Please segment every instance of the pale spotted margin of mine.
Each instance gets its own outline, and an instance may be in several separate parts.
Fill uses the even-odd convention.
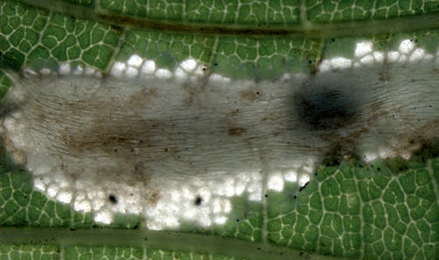
[[[317,73],[312,75],[274,80],[233,80],[226,83],[205,78],[192,79],[126,78],[76,76],[72,75],[30,76],[12,74],[13,88],[4,102],[1,129],[3,140],[12,157],[34,175],[37,187],[63,202],[72,202],[77,210],[99,212],[96,218],[102,220],[117,212],[142,214],[149,219],[150,229],[177,226],[181,219],[196,219],[203,225],[224,222],[231,210],[228,198],[246,192],[251,200],[260,200],[267,187],[267,180],[276,174],[298,180],[302,175],[312,179],[314,169],[325,160],[349,159],[354,156],[366,160],[398,156],[409,158],[412,151],[419,148],[422,141],[437,138],[439,131],[439,75],[434,60],[415,63],[386,63]]]

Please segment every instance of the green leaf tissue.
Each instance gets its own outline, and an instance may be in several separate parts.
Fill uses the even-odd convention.
[[[337,259],[439,259],[439,1],[379,1],[273,0],[267,1],[221,0],[40,0],[1,0],[0,10],[0,259]]]

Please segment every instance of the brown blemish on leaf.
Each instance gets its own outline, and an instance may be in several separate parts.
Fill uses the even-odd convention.
[[[248,131],[246,130],[248,129],[241,127],[236,127],[234,128],[229,128],[228,133],[229,136],[240,136]]]
[[[161,198],[161,194],[159,190],[153,189],[149,189],[147,193],[148,199],[148,203],[152,205],[158,204],[157,203],[160,199]]]
[[[258,91],[248,90],[246,90],[241,92],[241,98],[245,99],[249,101],[254,101],[258,99],[260,97],[261,93]]]
[[[15,163],[19,165],[24,165],[26,162],[26,156],[25,152],[21,150],[16,148],[13,141],[7,136],[3,133],[0,133],[0,137],[2,140],[4,145],[8,151],[10,151],[13,157]]]

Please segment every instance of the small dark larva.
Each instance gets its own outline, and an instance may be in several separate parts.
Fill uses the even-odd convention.
[[[385,64],[320,73],[310,76],[271,81],[236,80],[226,84],[212,80],[144,79],[126,79],[61,76],[14,77],[15,85],[5,103],[6,113],[2,116],[1,134],[8,149],[17,161],[37,176],[35,185],[51,196],[65,202],[72,202],[77,210],[98,212],[97,219],[108,219],[113,212],[140,213],[150,217],[167,215],[161,226],[177,226],[180,219],[198,215],[203,225],[220,223],[231,209],[227,198],[247,192],[252,200],[261,200],[268,184],[263,182],[276,175],[291,181],[306,176],[301,186],[311,178],[317,165],[328,158],[348,159],[353,156],[370,160],[374,158],[399,155],[408,156],[412,150],[418,148],[421,141],[437,137],[439,125],[439,80],[433,64]],[[215,219],[210,217],[212,212],[217,212]],[[184,207],[192,209],[183,212]]]

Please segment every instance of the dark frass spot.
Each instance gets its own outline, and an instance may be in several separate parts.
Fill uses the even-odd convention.
[[[115,195],[111,194],[110,194],[108,198],[111,203],[113,204],[117,204],[118,202],[117,197]]]
[[[307,90],[294,94],[294,108],[300,121],[304,123],[310,130],[332,130],[347,126],[354,122],[356,117],[356,108],[355,103],[350,94],[340,90],[323,87],[323,88],[312,89],[308,91]]]
[[[194,202],[194,203],[196,206],[200,206],[202,204],[203,200],[200,196],[197,196]]]
[[[300,192],[306,188],[309,183],[309,181],[305,183],[304,186],[303,186],[299,188],[299,192]]]

